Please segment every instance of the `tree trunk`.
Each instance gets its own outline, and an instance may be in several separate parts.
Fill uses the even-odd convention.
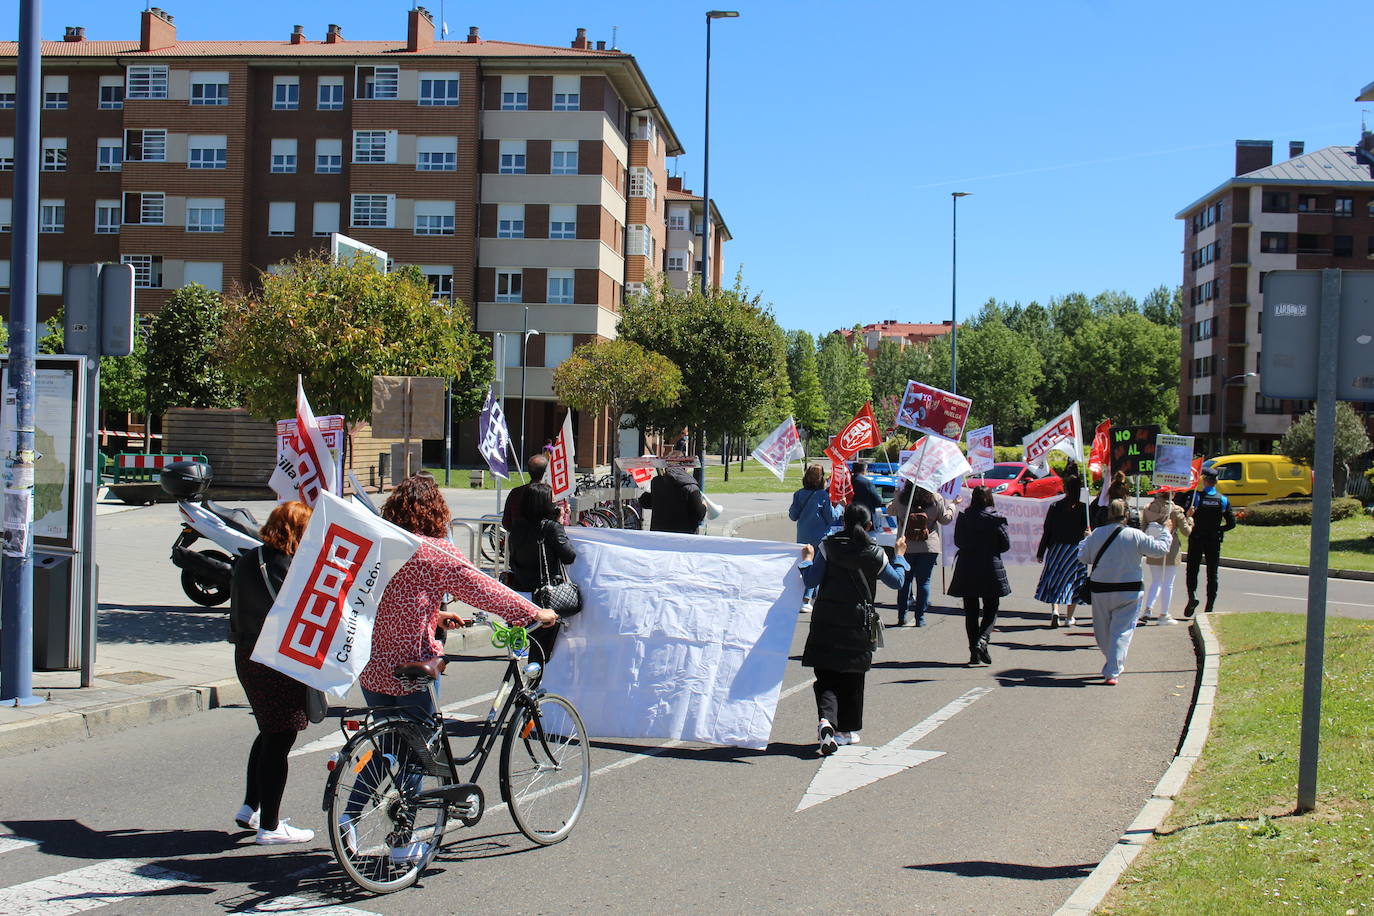
[[[722,463],[724,470],[723,481],[728,483],[730,472],[730,455],[729,450],[730,438],[727,434],[722,434],[721,453]]]

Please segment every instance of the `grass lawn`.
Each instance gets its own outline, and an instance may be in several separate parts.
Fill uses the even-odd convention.
[[[756,461],[747,458],[742,471],[739,462],[731,463],[728,483],[724,478],[724,467],[708,458],[707,471],[707,493],[780,492],[790,493],[800,488],[803,466],[801,462],[792,462],[784,481],[780,482],[776,476]],[[450,483],[444,483],[444,468],[426,468],[442,486],[450,486],[465,489],[469,487],[471,471],[454,469]],[[524,482],[523,476],[512,471],[511,480],[502,484],[505,489]],[[483,489],[495,489],[495,478],[489,472],[484,474]]]
[[[1309,559],[1310,527],[1305,525],[1273,527],[1238,525],[1225,536],[1222,552],[1223,557],[1300,565],[1307,566]],[[1374,542],[1369,536],[1374,533],[1374,524],[1367,515],[1332,522],[1329,566],[1333,568],[1374,571]]]
[[[1200,762],[1157,839],[1140,854],[1098,912],[1104,914],[1175,914],[1231,916],[1251,913],[1374,914],[1374,782],[1369,775],[1374,753],[1374,705],[1369,660],[1374,650],[1374,622],[1340,618],[1328,619],[1318,810],[1301,816],[1290,814],[1295,803],[1305,617],[1300,615],[1234,614],[1214,617],[1222,648],[1219,690],[1211,734]]]

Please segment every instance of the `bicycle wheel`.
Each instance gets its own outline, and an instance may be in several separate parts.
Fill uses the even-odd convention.
[[[487,527],[480,539],[480,552],[482,559],[489,563],[495,563],[500,558],[504,544],[504,531],[496,526],[492,525]]]
[[[340,753],[326,786],[326,825],[332,851],[348,878],[364,890],[382,895],[411,886],[431,861],[443,839],[448,809],[443,799],[419,800],[417,794],[448,782],[439,775],[445,765],[426,749],[427,730],[415,722],[395,720],[383,722],[352,738]]]
[[[581,718],[574,706],[562,696],[547,694],[539,697],[537,719],[528,709],[518,708],[505,736],[501,754],[500,782],[503,799],[508,803],[513,820],[521,833],[538,844],[551,845],[564,839],[571,831],[585,806],[590,780],[590,747]]]

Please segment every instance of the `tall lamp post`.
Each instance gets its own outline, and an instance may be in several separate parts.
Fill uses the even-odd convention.
[[[527,418],[526,405],[526,384],[528,341],[530,337],[542,333],[536,329],[528,328],[528,309],[527,305],[524,309],[524,316],[521,349],[521,414],[520,461],[525,461],[528,457],[525,452],[526,438],[526,422]]]
[[[1232,382],[1258,376],[1256,372],[1251,371],[1232,376],[1223,380],[1221,391],[1220,418],[1220,430],[1218,456],[1226,451],[1226,432],[1228,407],[1227,388]]]
[[[952,251],[951,298],[951,376],[950,389],[951,393],[957,393],[957,203],[960,198],[971,195],[971,192],[951,192],[952,208],[952,224],[951,247]]]

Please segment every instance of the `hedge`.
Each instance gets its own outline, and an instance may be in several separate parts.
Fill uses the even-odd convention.
[[[1261,526],[1312,525],[1312,504],[1310,499],[1282,499],[1255,503],[1236,511],[1238,524]],[[1331,500],[1331,521],[1337,521],[1358,516],[1362,510],[1362,502],[1352,497],[1342,497]]]

